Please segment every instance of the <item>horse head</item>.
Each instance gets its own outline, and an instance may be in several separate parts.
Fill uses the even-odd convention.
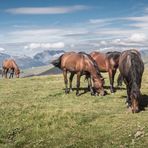
[[[139,112],[139,105],[140,95],[140,91],[138,90],[134,91],[136,90],[132,91],[130,95],[131,101],[131,108],[133,113],[135,113]]]
[[[15,72],[16,78],[19,78],[20,70],[19,69],[15,69]]]
[[[101,96],[104,96],[105,95],[104,86],[104,78],[102,77],[100,78],[93,78],[94,83],[94,87],[96,91],[97,95],[99,92]]]

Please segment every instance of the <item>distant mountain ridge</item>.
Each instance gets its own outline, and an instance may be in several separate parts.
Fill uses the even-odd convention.
[[[20,56],[11,56],[7,54],[3,53],[0,53],[0,64],[2,64],[3,60],[12,58],[16,60],[16,62],[22,70],[23,69],[27,69],[29,68],[42,66],[50,64],[51,61],[55,58],[59,56],[64,53],[66,52],[63,50],[44,50],[43,52],[39,53],[38,53],[33,57],[26,56],[20,57],[22,56],[18,57]]]
[[[52,60],[59,57],[60,55],[65,53],[65,51],[63,50],[45,50],[42,52],[38,53],[33,57],[25,56],[21,57],[17,56],[12,56],[4,53],[0,53],[0,65],[2,65],[2,61],[6,59],[13,58],[14,58],[21,69],[26,69],[34,67],[44,66],[45,65],[49,65]],[[148,50],[140,50],[140,52],[145,63],[146,64],[148,64]]]
[[[40,53],[37,53],[34,57],[33,59],[41,62],[45,64],[46,66],[46,64],[50,64],[50,62],[54,59],[52,58],[57,57],[66,52],[63,50],[50,50],[52,51],[48,50],[46,50]]]

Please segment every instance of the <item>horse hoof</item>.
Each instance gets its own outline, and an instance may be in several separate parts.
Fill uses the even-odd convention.
[[[96,94],[92,93],[91,92],[91,96],[94,96]]]
[[[76,93],[76,96],[80,96],[80,94],[78,93]]]
[[[68,94],[70,92],[67,90],[65,90],[65,94]]]
[[[99,96],[99,94],[97,93],[95,93],[95,96]]]
[[[111,93],[114,94],[115,92],[115,90],[111,90]]]
[[[72,89],[69,89],[69,93],[73,91]]]

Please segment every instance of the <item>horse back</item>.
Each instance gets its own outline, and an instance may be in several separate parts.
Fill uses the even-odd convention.
[[[82,70],[84,66],[84,59],[83,55],[73,52],[68,52],[70,53],[66,53],[62,56],[61,61],[61,69],[67,69],[69,71],[73,72],[73,71],[77,72],[78,71],[82,71]]]
[[[91,57],[95,60],[98,66],[100,71],[103,72],[108,71],[108,68],[109,62],[107,58],[107,55],[105,53],[97,52],[94,52],[90,53]]]
[[[2,67],[5,68],[9,68],[7,69],[12,68],[13,68],[13,61],[11,59],[7,59],[3,61]]]
[[[119,69],[121,73],[125,78],[130,79],[135,79],[134,77],[136,76],[136,80],[137,79],[141,79],[144,69],[144,64],[141,58],[140,53],[136,52],[138,51],[134,52],[133,50],[130,51],[129,49],[128,51],[124,51],[120,56],[119,63]]]
[[[108,60],[111,68],[113,69],[117,69],[118,68],[119,60],[119,59],[121,52],[115,51],[111,51],[113,52],[108,52],[106,53],[107,55]]]

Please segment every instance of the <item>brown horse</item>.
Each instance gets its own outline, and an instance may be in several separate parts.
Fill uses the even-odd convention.
[[[139,111],[140,95],[141,82],[144,69],[144,64],[142,60],[139,52],[135,50],[128,50],[123,52],[122,52],[120,57],[119,64],[119,70],[122,77],[126,85],[127,91],[127,99],[128,107],[131,107],[133,113],[135,113]]]
[[[101,95],[105,95],[104,88],[103,89],[104,81],[104,80],[100,74],[98,69],[94,62],[90,56],[86,54],[81,54],[73,52],[67,52],[61,56],[56,60],[52,61],[52,64],[57,67],[58,67],[63,70],[63,73],[65,85],[65,93],[67,93],[69,92],[68,87],[68,83],[67,74],[68,70],[71,74],[69,79],[70,81],[70,90],[72,87],[72,79],[75,73],[76,75],[77,73],[77,86],[76,95],[79,95],[80,79],[81,75],[83,75],[85,73],[89,73],[91,76],[94,86],[95,90],[99,93],[99,91]]]
[[[12,59],[6,59],[5,61],[4,59],[2,66],[3,69],[2,74],[2,78],[4,74],[6,79],[7,78],[7,74],[9,70],[10,71],[10,75],[9,78],[13,77],[11,78],[13,78],[14,72],[15,72],[16,77],[19,78],[20,71],[18,66],[14,60]]]
[[[102,72],[108,72],[109,76],[110,84],[110,89],[111,93],[115,92],[114,87],[114,77],[116,73],[117,67],[118,69],[119,58],[121,53],[116,51],[114,51],[112,52],[103,53],[99,52],[94,52],[90,53],[91,56],[96,62],[101,73]]]

